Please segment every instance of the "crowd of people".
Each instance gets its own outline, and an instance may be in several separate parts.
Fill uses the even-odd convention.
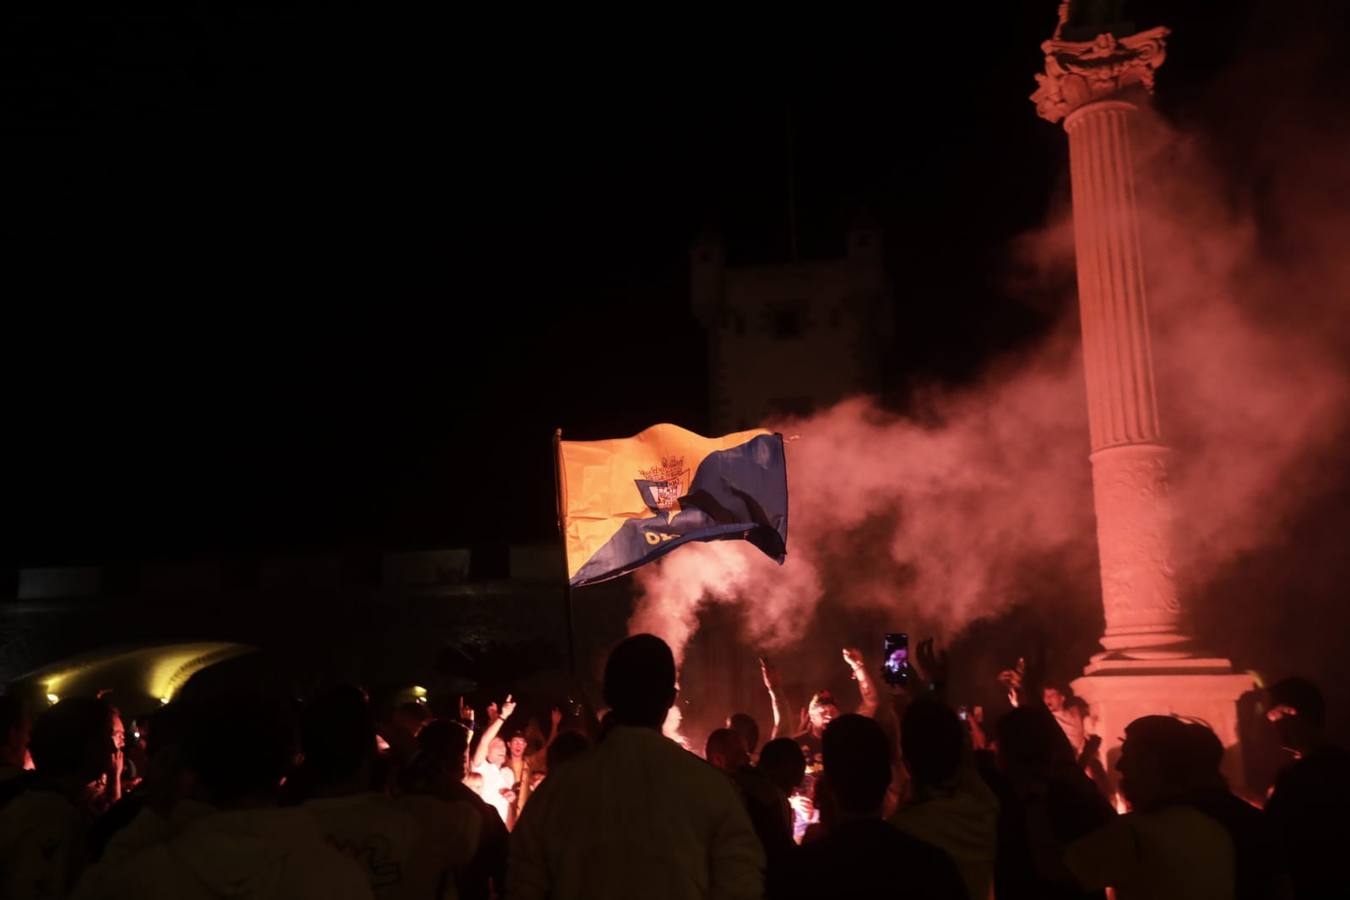
[[[1262,806],[1233,794],[1220,771],[1225,747],[1206,724],[1163,715],[1140,717],[1127,727],[1113,773],[1104,770],[1088,712],[1065,688],[1045,685],[1040,664],[1023,662],[1001,676],[1015,707],[992,723],[946,702],[946,657],[924,641],[905,687],[880,691],[858,650],[842,653],[860,692],[857,711],[845,714],[829,691],[817,692],[793,723],[774,667],[760,661],[774,719],[764,744],[755,718],[733,711],[696,754],[672,736],[678,677],[670,647],[650,634],[621,641],[606,661],[602,715],[553,712],[547,724],[520,721],[512,694],[477,717],[465,701],[443,718],[417,700],[385,712],[358,687],[336,687],[297,705],[246,692],[170,702],[147,721],[128,722],[103,698],[63,698],[34,716],[15,696],[0,696],[0,900],[132,898],[313,898],[589,900],[608,898],[1091,898],[1313,898],[1350,896],[1350,878],[1336,854],[1350,809],[1350,757],[1325,735],[1325,702],[1313,683],[1292,677],[1268,688],[1268,718],[1293,757]]]

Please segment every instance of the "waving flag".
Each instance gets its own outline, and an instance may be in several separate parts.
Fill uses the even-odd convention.
[[[658,424],[630,438],[580,442],[557,439],[559,503],[570,585],[584,585],[617,577],[655,559],[686,542],[731,539],[747,540],[781,564],[785,558],[787,531],[787,478],[782,436],[760,429],[710,439],[670,424]]]

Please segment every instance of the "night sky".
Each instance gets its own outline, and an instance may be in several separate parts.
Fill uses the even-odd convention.
[[[887,402],[900,406],[913,383],[970,379],[991,356],[1035,339],[1056,317],[1059,300],[1015,295],[1008,243],[1063,199],[1067,149],[1061,130],[1038,119],[1029,100],[1056,8],[1046,2],[896,5],[905,18],[824,20],[787,11],[749,23],[680,7],[660,17],[583,20],[562,12],[449,13],[430,19],[327,14],[270,3],[221,15],[200,4],[173,18],[13,16],[0,33],[6,178],[0,212],[7,321],[14,564],[26,565],[237,552],[286,553],[356,546],[395,548],[546,539],[553,534],[551,429],[579,438],[619,437],[660,421],[707,428],[705,339],[687,306],[687,242],[706,227],[721,230],[734,262],[786,258],[790,134],[803,256],[838,254],[850,215],[869,213],[883,223],[897,299],[896,336],[886,376]],[[1199,116],[1207,85],[1271,25],[1239,3],[1132,4],[1140,28],[1164,21],[1176,30],[1158,83],[1161,108],[1173,117]]]

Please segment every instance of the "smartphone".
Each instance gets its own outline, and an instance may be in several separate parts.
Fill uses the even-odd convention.
[[[908,655],[909,642],[907,633],[887,633],[884,638],[883,651],[883,667],[882,676],[884,681],[889,684],[902,685],[906,684],[910,677],[910,665]]]

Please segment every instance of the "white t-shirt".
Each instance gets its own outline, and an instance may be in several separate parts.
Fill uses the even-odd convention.
[[[510,800],[502,794],[502,790],[511,788],[514,784],[513,772],[508,768],[499,766],[487,761],[472,770],[482,776],[482,785],[478,792],[485,802],[493,806],[499,813],[504,823],[508,822]]]
[[[1228,834],[1221,825],[1191,807],[1177,805],[1155,811],[1118,816],[1098,830],[1070,844],[1064,855],[1064,862],[1081,886],[1089,891],[1112,886],[1120,900],[1230,900],[1234,892],[1234,850]]]

